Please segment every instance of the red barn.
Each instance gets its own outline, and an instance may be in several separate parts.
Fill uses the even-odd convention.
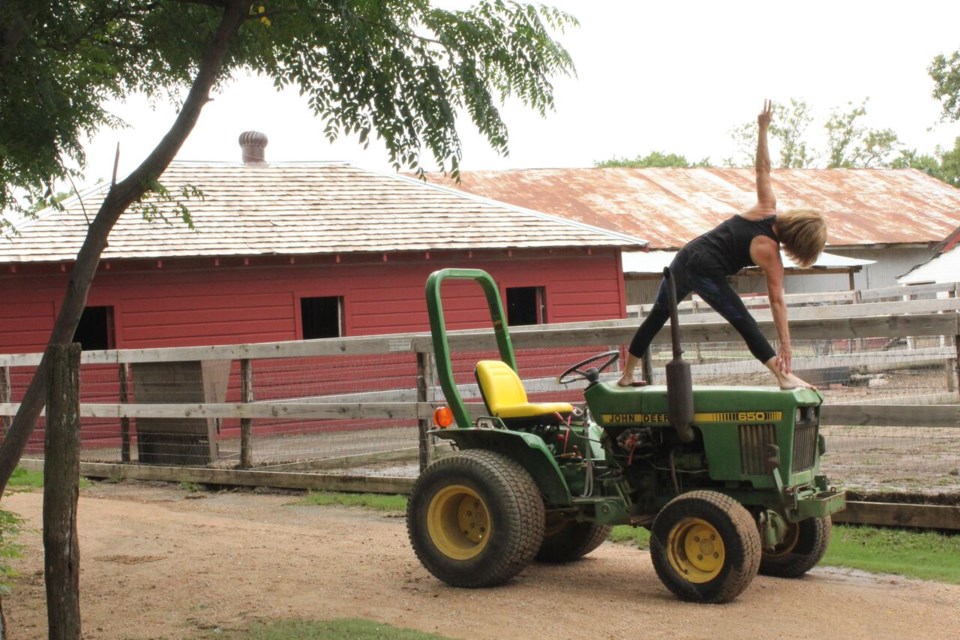
[[[174,163],[160,179],[166,192],[123,214],[110,236],[76,338],[87,350],[231,344],[428,331],[423,284],[431,271],[450,266],[487,269],[499,284],[511,324],[553,323],[626,317],[621,248],[644,246],[639,239],[397,175],[380,174],[337,163],[269,164],[260,160],[239,164]],[[106,184],[64,201],[62,210],[48,210],[16,226],[19,234],[0,239],[0,354],[39,352],[44,348],[88,222],[106,193]],[[486,322],[485,307],[478,306],[447,318],[451,330]],[[245,134],[241,140],[266,145],[264,136]],[[181,206],[189,210],[192,227],[181,220]],[[14,399],[25,381],[13,380]],[[262,158],[262,146],[251,155]]]

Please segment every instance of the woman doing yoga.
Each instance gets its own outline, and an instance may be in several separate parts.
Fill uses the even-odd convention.
[[[766,101],[758,119],[758,139],[756,155],[756,181],[757,203],[748,210],[726,220],[712,230],[691,241],[679,251],[670,266],[679,302],[694,291],[732,325],[744,339],[752,354],[769,369],[782,389],[812,386],[792,373],[792,352],[783,287],[784,270],[780,254],[780,248],[801,267],[810,266],[817,260],[826,242],[827,228],[819,212],[805,209],[791,210],[778,214],[770,177],[771,167],[767,138],[772,112],[771,101]],[[775,352],[726,278],[748,266],[756,266],[763,270],[773,319],[779,341],[779,349]],[[633,385],[635,369],[655,336],[669,317],[668,282],[662,281],[653,308],[632,339],[623,373],[618,383],[622,386]]]

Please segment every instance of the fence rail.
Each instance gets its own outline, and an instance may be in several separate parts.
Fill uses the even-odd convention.
[[[426,333],[257,344],[83,352],[80,362],[93,372],[114,368],[120,374],[109,376],[122,394],[104,381],[115,401],[88,399],[80,403],[83,421],[149,421],[195,421],[211,427],[203,431],[219,444],[222,458],[201,466],[123,465],[132,458],[128,433],[123,450],[112,435],[83,461],[84,474],[103,477],[146,477],[223,484],[288,483],[277,486],[341,488],[345,490],[408,490],[412,479],[394,473],[399,466],[387,452],[406,448],[423,465],[435,445],[425,437],[428,421],[441,396],[432,372],[432,340]],[[922,462],[900,473],[905,478],[916,476],[910,490],[960,492],[960,407],[957,403],[957,337],[960,333],[960,300],[955,298],[885,302],[862,302],[898,296],[888,295],[835,296],[836,301],[852,303],[790,309],[796,370],[850,370],[871,385],[847,398],[846,385],[827,385],[822,417],[831,451],[824,463],[830,477],[844,483],[847,460],[857,460],[850,480],[859,482],[872,467],[882,467],[884,479],[897,476],[896,466],[910,460]],[[124,401],[129,367],[184,362],[224,362],[235,401],[146,402]],[[767,385],[762,368],[748,357],[735,330],[709,313],[681,315],[681,331],[698,383],[730,378],[744,384],[753,375]],[[591,347],[603,349],[629,342],[637,325],[634,319],[514,328],[510,331],[518,354],[554,354]],[[311,381],[298,379],[307,371],[335,362],[348,377],[358,361],[374,358],[371,368],[387,368],[401,361],[403,375],[383,374],[393,385],[376,391],[361,388],[329,389],[314,397],[271,397],[263,370],[283,369],[283,375],[309,389]],[[41,354],[0,355],[0,418],[16,414],[17,380],[26,377],[40,362]],[[450,331],[449,343],[454,353],[496,351],[495,339],[489,330]],[[370,461],[369,453],[394,466],[372,465],[348,473],[324,474],[277,471],[278,466],[329,468],[331,458]],[[880,385],[889,370],[932,379],[938,386],[892,394]],[[545,393],[559,390],[544,374],[525,376],[532,389]],[[267,430],[260,426],[314,423],[337,425],[336,429]],[[762,330],[772,338],[777,337],[769,314],[760,309],[754,311]],[[290,455],[253,456],[269,446],[294,450]],[[239,462],[240,467],[260,466],[259,471],[224,468],[224,462]],[[905,518],[902,510],[895,516],[877,516],[875,508],[867,520]],[[936,469],[936,478],[920,477],[915,468]],[[462,388],[465,397],[478,399],[476,390],[466,383]],[[653,345],[668,345],[669,333],[662,331]],[[344,444],[334,455],[324,449],[333,441]],[[319,435],[323,444],[294,449]],[[880,344],[865,351],[861,344],[873,340]],[[952,510],[955,506],[942,521],[960,521]],[[897,480],[893,489],[902,491],[907,480]],[[907,344],[890,346],[894,339],[904,339]],[[145,436],[131,428],[134,440]],[[910,522],[924,521],[922,516],[910,516]],[[24,464],[41,464],[38,457]],[[926,294],[945,290],[933,287]]]
[[[957,298],[960,291],[960,282],[922,285],[915,285],[908,287],[896,286],[866,290],[856,290],[793,294],[786,294],[784,297],[787,307],[796,307],[853,304],[885,300],[917,300],[932,296],[942,296]],[[690,300],[678,304],[678,311],[682,313],[689,312],[695,313],[712,311],[699,295],[693,294]],[[765,307],[770,305],[768,295],[749,295],[742,298],[745,305],[749,308]],[[648,303],[639,305],[631,305],[627,307],[628,315],[646,315],[654,304]]]

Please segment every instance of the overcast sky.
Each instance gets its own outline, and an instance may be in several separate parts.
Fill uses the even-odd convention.
[[[893,129],[907,146],[931,154],[938,144],[951,149],[960,125],[939,123],[940,105],[931,96],[933,84],[926,70],[935,55],[960,49],[960,2],[953,0],[916,0],[896,4],[855,0],[808,0],[804,2],[671,0],[547,0],[550,4],[576,15],[581,26],[558,37],[574,57],[578,77],[556,80],[556,111],[544,119],[514,103],[506,105],[503,112],[510,131],[510,157],[502,158],[491,151],[466,119],[460,131],[464,142],[463,169],[586,167],[615,156],[632,157],[655,151],[684,154],[691,162],[709,157],[716,164],[738,153],[729,133],[733,127],[754,119],[766,97],[783,103],[794,97],[808,102],[819,121],[810,129],[813,137],[832,109],[846,110],[868,98],[866,126]],[[240,161],[238,135],[248,129],[268,134],[268,162],[344,160],[366,168],[390,171],[386,153],[375,142],[365,152],[352,138],[330,145],[322,135],[323,127],[295,91],[278,94],[267,79],[245,78],[234,81],[205,108],[197,126],[180,152],[178,160]],[[88,183],[109,177],[116,143],[121,143],[121,177],[141,161],[173,123],[174,110],[165,105],[150,110],[142,100],[132,99],[115,110],[132,128],[99,133],[88,146]],[[460,0],[435,1],[435,5],[454,6],[471,4]],[[811,144],[822,147],[822,140],[811,137]]]

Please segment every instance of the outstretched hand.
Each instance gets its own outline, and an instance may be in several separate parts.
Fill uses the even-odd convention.
[[[772,101],[768,99],[764,101],[763,109],[758,116],[758,125],[762,128],[767,128],[771,123],[773,112]]]

